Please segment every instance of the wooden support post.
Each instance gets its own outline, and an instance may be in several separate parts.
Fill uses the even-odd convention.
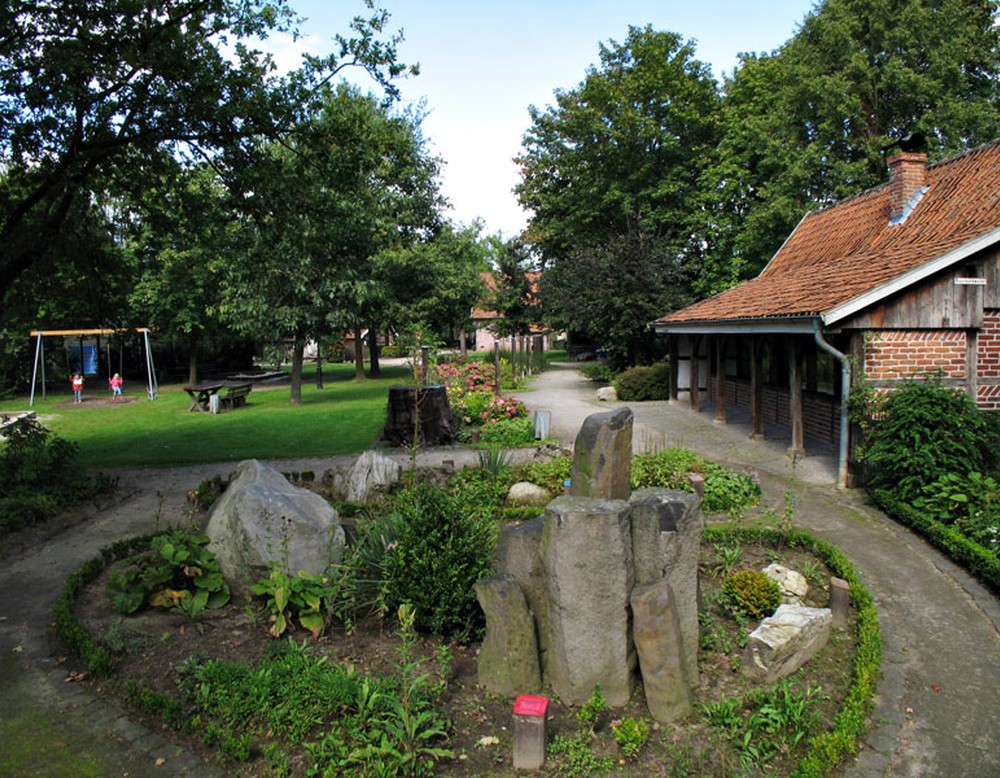
[[[726,345],[725,336],[718,336],[715,340],[716,368],[715,404],[716,408],[715,421],[718,424],[726,424],[725,391],[726,387],[725,368],[725,347]]]
[[[794,340],[788,345],[789,367],[789,391],[791,434],[792,438],[788,454],[795,459],[805,457],[802,379],[802,346]]]
[[[701,336],[691,336],[690,382],[690,407],[693,412],[700,412],[700,393],[699,358],[698,354],[701,343]]]
[[[668,401],[675,404],[678,400],[679,353],[678,346],[678,336],[672,334],[668,336],[668,350],[669,372]]]
[[[750,428],[750,438],[755,439],[764,439],[764,428],[762,410],[762,363],[764,343],[752,336],[749,344],[750,352],[750,391],[751,395],[750,400],[751,417]]]

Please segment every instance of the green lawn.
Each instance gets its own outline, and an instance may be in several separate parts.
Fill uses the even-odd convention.
[[[323,390],[317,391],[312,380],[303,383],[301,405],[289,404],[289,387],[255,386],[245,407],[216,414],[189,412],[190,400],[180,385],[161,386],[157,401],[147,401],[144,384],[136,381],[126,385],[126,396],[134,401],[118,405],[90,404],[74,405],[67,385],[43,400],[38,390],[33,408],[44,426],[80,446],[82,465],[98,467],[151,465],[162,466],[231,460],[329,456],[359,453],[377,441],[384,423],[389,386],[412,382],[412,375],[403,367],[385,367],[381,378],[355,381],[353,365],[325,365]],[[93,378],[84,397],[106,399],[108,395],[102,381]],[[0,411],[27,410],[28,397],[0,403]]]

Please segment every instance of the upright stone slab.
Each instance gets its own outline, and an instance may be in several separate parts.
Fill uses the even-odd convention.
[[[367,503],[373,494],[382,493],[399,481],[402,475],[403,469],[401,464],[379,452],[374,450],[366,450],[354,463],[347,477],[346,501],[356,503]]]
[[[242,591],[243,585],[267,577],[273,564],[282,564],[293,576],[301,570],[321,575],[329,565],[340,562],[345,539],[345,534],[336,511],[328,502],[314,492],[294,486],[278,471],[256,460],[246,460],[238,464],[233,480],[210,512],[206,532],[210,540],[208,548],[216,554],[223,573],[235,591]]]
[[[591,415],[584,422],[575,442],[570,494],[574,496],[610,499],[628,500],[630,492],[630,473],[632,446],[633,413],[628,407]]]
[[[534,621],[523,593],[512,575],[498,575],[477,581],[474,591],[486,617],[486,632],[478,660],[478,682],[486,691],[512,696],[541,690],[541,673]]]
[[[634,587],[631,599],[633,617],[634,639],[648,708],[653,718],[662,723],[668,723],[684,717],[692,711],[692,695],[689,678],[685,666],[681,626],[670,585],[664,578],[656,583]]]
[[[631,633],[629,599],[633,583],[632,546],[628,503],[562,495],[547,506],[541,549],[541,557],[548,597],[548,652],[546,666],[546,680],[563,701],[572,705],[585,704],[598,684],[609,705],[622,706],[628,702],[634,684],[636,659]]]
[[[516,580],[522,591],[535,620],[540,654],[543,670],[547,661],[548,604],[540,552],[545,520],[544,514],[522,523],[503,525],[499,531],[496,554],[496,568],[499,574],[512,576]]]
[[[665,579],[670,585],[679,620],[682,639],[684,668],[688,678],[698,679],[698,563],[704,518],[700,508],[701,500],[697,494],[660,488],[648,488],[634,491],[630,497],[633,551],[636,585],[652,584]]]

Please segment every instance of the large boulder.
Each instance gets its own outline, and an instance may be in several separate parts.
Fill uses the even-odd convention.
[[[628,504],[623,501],[561,496],[547,506],[541,549],[541,558],[548,602],[546,679],[563,702],[572,705],[583,704],[591,698],[595,686],[599,686],[611,706],[623,706],[629,701],[635,680],[636,659],[629,618],[629,598],[633,584],[632,546]]]
[[[479,580],[475,586],[476,597],[486,616],[486,633],[480,651],[478,663],[478,682],[486,691],[511,696],[540,691],[542,682],[535,623],[521,588],[511,575],[499,575]]]
[[[628,407],[612,411],[593,414],[586,418],[575,440],[570,492],[574,496],[608,499],[627,500],[630,494],[630,474],[632,450],[633,413]]]
[[[829,609],[819,609],[798,605],[782,604],[773,615],[763,620],[756,630],[751,633],[745,647],[741,666],[743,674],[762,683],[770,683],[796,671],[827,643],[831,629],[833,617]]]
[[[223,572],[233,589],[238,591],[267,576],[273,566],[280,565],[294,575],[301,570],[320,575],[331,565],[340,562],[345,541],[345,534],[336,511],[327,501],[313,492],[291,485],[280,472],[256,460],[245,460],[238,465],[233,479],[210,513],[206,533],[210,539],[209,549],[216,554]]]

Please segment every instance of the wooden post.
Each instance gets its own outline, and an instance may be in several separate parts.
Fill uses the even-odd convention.
[[[716,356],[716,384],[715,403],[716,407],[715,422],[718,424],[726,424],[725,393],[726,386],[725,369],[725,336],[719,336],[715,338]]]
[[[500,343],[498,339],[495,343],[494,354],[495,376],[495,394],[499,397],[501,393],[500,380],[501,369],[500,371]]]
[[[805,457],[804,435],[802,376],[802,347],[794,338],[788,345],[789,367],[789,390],[791,433],[791,446],[788,452],[793,458]]]
[[[690,407],[693,412],[700,412],[700,392],[699,359],[698,354],[701,343],[701,336],[691,336],[690,382]]]
[[[677,342],[678,336],[671,334],[668,338],[669,382],[668,391],[668,399],[670,403],[676,403],[678,399],[679,354],[678,346]]]
[[[761,375],[764,344],[752,335],[749,342],[751,375],[750,380],[750,403],[751,409],[750,438],[755,439],[764,439],[764,428],[762,412],[762,384]]]

